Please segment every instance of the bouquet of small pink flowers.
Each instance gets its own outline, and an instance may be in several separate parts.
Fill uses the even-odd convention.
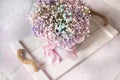
[[[29,19],[32,26],[32,31],[34,32],[35,36],[44,38],[47,42],[47,46],[46,44],[43,48],[45,52],[45,55],[50,57],[51,61],[56,63],[60,62],[61,58],[57,51],[56,52],[56,48],[61,48],[65,50],[70,54],[72,53],[73,54],[76,56],[76,45],[79,44],[84,41],[86,37],[88,37],[90,32],[89,29],[89,22],[90,12],[89,8],[85,6],[85,3],[80,0],[38,0],[40,1],[36,2],[29,16]]]

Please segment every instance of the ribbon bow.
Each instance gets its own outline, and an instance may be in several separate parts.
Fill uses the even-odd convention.
[[[44,51],[44,54],[50,58],[50,60],[49,61],[53,63],[59,63],[61,59],[59,55],[55,49],[57,45],[54,43],[49,43],[49,44],[43,47]]]

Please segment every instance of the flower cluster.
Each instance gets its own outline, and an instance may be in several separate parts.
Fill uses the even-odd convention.
[[[70,48],[78,43],[80,43],[88,36],[89,32],[89,20],[90,12],[89,8],[87,8],[83,2],[79,0],[39,0],[35,5],[33,8],[32,12],[30,14],[29,19],[33,27],[32,28],[33,31],[35,35],[41,37],[41,36],[48,40],[50,42],[57,43],[59,47]]]

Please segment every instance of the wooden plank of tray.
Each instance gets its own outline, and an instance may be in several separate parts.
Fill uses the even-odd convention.
[[[43,66],[43,71],[44,69],[45,73],[48,73],[45,75],[50,77],[48,78],[54,80],[59,78],[63,76],[64,74],[68,72],[73,68],[85,60],[90,56],[96,51],[99,49],[112,39],[118,34],[118,31],[113,28],[113,27],[109,25],[106,27],[105,27],[101,25],[102,21],[97,17],[93,16],[91,20],[91,24],[89,25],[91,25],[90,30],[91,30],[90,37],[85,40],[80,46],[77,54],[78,56],[78,58],[74,60],[68,59],[70,58],[63,59],[61,63],[55,65],[53,64],[54,65],[49,65],[47,64]],[[22,43],[29,51],[31,53],[38,59],[36,60],[45,61],[46,61],[46,57],[45,59],[43,51],[42,46],[44,46],[45,42],[43,40],[36,38],[32,35],[30,36],[29,36],[20,42],[22,42]],[[37,77],[41,75],[40,73],[35,73],[38,75],[34,77],[38,78],[37,79],[37,80],[41,80]],[[35,75],[33,74],[32,74],[33,76]]]

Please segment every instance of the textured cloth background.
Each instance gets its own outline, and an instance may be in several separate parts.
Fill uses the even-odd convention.
[[[30,25],[29,25],[27,20],[26,19],[26,15],[30,8],[34,0],[0,0],[0,80],[33,80],[33,78],[31,77],[29,72],[21,65],[16,57],[12,51],[9,46],[9,42],[10,43],[15,40],[21,40],[29,35],[31,35]],[[106,45],[94,55],[74,69],[60,79],[61,80],[104,80],[120,80],[119,76],[120,74],[120,52],[119,48],[120,42],[120,35],[118,36],[116,36],[116,38]],[[85,0],[87,3],[87,5],[99,12],[107,16],[110,22],[114,27],[120,31],[120,21],[119,23],[120,17],[120,1],[118,0]]]

